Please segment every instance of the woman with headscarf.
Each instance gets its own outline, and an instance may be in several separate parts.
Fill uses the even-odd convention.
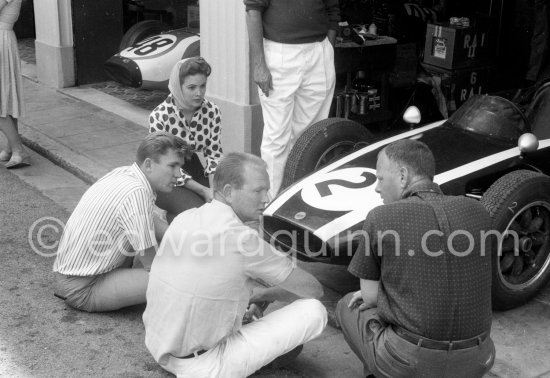
[[[0,161],[6,161],[6,168],[13,169],[30,165],[30,155],[25,150],[22,144],[20,136],[18,132],[18,119],[23,113],[22,80],[20,70],[20,59],[16,37],[13,30],[13,26],[19,16],[22,0],[0,0],[0,130],[5,136],[7,140],[7,144],[5,148],[0,150]]]
[[[150,132],[163,131],[169,132],[182,138],[196,151],[185,163],[182,173],[182,177],[179,181],[175,190],[168,194],[158,194],[156,205],[167,211],[168,221],[181,212],[190,208],[197,207],[212,200],[213,196],[211,189],[213,175],[223,152],[221,146],[221,115],[218,107],[204,97],[206,89],[207,79],[212,71],[210,66],[202,57],[192,57],[178,62],[172,70],[169,80],[169,86],[170,93],[164,102],[157,106],[150,115],[149,120]],[[197,153],[202,152],[206,165],[202,165]]]

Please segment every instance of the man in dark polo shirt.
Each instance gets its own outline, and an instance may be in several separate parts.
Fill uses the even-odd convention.
[[[336,314],[346,340],[363,363],[366,375],[372,374],[378,377],[480,377],[492,367],[495,355],[494,345],[489,335],[491,324],[491,255],[489,239],[484,237],[490,230],[490,218],[480,202],[464,197],[445,196],[433,181],[435,166],[433,155],[427,146],[421,142],[412,140],[400,140],[385,147],[379,154],[377,164],[377,190],[385,204],[372,210],[365,220],[363,237],[348,269],[351,273],[359,278],[361,290],[347,295],[338,303]]]
[[[340,15],[339,0],[243,0],[246,8],[246,20],[249,39],[251,66],[254,81],[258,86],[258,92],[262,110],[263,126],[261,149],[261,157],[267,164],[267,168],[270,179],[270,193],[273,198],[281,188],[285,165],[293,145],[298,138],[310,125],[327,118],[331,107],[336,81],[334,58],[334,48]]]

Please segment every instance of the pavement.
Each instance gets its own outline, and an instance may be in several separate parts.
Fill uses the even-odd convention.
[[[34,63],[22,62],[27,113],[20,121],[20,132],[24,142],[33,151],[33,166],[14,172],[29,183],[36,182],[42,167],[57,166],[71,173],[76,178],[69,180],[60,180],[54,173],[41,192],[63,205],[70,212],[87,186],[114,168],[132,163],[138,144],[148,132],[146,127],[149,110],[107,94],[91,86],[68,88],[58,90],[46,87],[36,80]],[[521,308],[494,315],[492,336],[497,347],[497,360],[488,377],[550,377],[550,285],[537,298]],[[346,345],[331,316],[329,326],[321,339],[305,350],[294,366],[298,375],[287,373],[281,376],[298,377],[361,377],[361,371],[358,361]],[[302,264],[317,276],[325,286],[324,302],[331,315],[337,301],[345,292],[354,289],[344,267],[333,267],[322,264]],[[344,284],[333,290],[331,285],[335,280]],[[139,322],[139,317],[134,318],[129,321]]]

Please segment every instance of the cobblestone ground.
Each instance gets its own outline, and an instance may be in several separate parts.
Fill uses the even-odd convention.
[[[149,90],[133,88],[125,86],[114,81],[108,81],[92,84],[91,87],[117,98],[125,101],[142,108],[151,111],[166,98],[169,92],[168,90],[164,91],[160,90]]]

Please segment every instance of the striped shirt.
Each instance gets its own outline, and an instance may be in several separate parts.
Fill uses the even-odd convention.
[[[85,192],[68,221],[60,241],[53,270],[65,275],[80,276],[90,276],[106,273],[123,265],[127,257],[134,255],[133,251],[140,251],[157,245],[153,222],[153,207],[156,197],[146,177],[136,163],[131,166],[116,168],[96,182]]]

